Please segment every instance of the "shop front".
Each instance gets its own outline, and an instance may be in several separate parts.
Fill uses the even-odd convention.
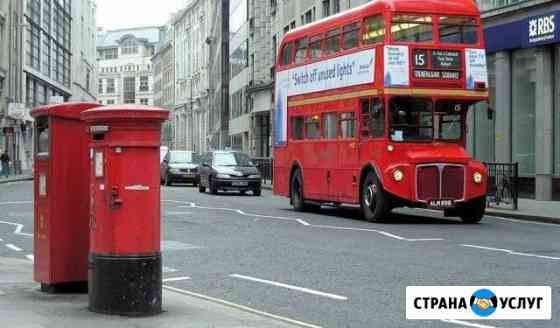
[[[546,7],[534,7],[494,16],[487,13],[485,17],[485,33],[488,58],[489,79],[491,94],[490,106],[496,111],[491,121],[487,116],[479,115],[471,118],[471,131],[470,150],[476,158],[486,161],[505,162],[518,162],[522,186],[522,195],[533,196],[538,200],[549,200],[560,196],[560,4],[554,3]]]

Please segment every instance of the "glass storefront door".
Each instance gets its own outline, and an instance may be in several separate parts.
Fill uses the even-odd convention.
[[[534,49],[522,49],[513,52],[512,67],[512,80],[513,84],[512,91],[512,148],[513,152],[512,157],[514,162],[519,162],[519,172],[521,177],[534,177],[535,171],[535,106],[536,84],[536,55]]]

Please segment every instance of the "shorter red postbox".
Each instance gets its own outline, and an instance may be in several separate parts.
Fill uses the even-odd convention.
[[[89,274],[89,310],[96,312],[134,316],[146,316],[160,313],[162,302],[162,267],[160,245],[160,186],[159,165],[161,129],[162,123],[168,119],[169,111],[157,108],[129,105],[105,107],[84,112],[81,118],[88,123],[90,136],[91,208]]]
[[[87,292],[89,236],[89,178],[88,137],[85,131],[86,125],[80,118],[81,112],[101,105],[93,103],[68,103],[38,107],[30,113],[35,119],[34,192],[34,279],[41,284],[41,289],[46,292],[53,292],[70,290]]]

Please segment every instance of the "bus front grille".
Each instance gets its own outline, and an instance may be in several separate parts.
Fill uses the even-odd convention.
[[[416,178],[417,184],[417,197],[418,201],[425,202],[432,200],[442,199],[457,200],[462,200],[464,197],[464,191],[465,171],[464,167],[460,165],[438,164],[429,164],[427,165],[422,165],[417,167],[417,174]]]

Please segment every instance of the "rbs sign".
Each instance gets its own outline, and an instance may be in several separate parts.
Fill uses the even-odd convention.
[[[552,43],[560,39],[560,30],[557,26],[559,22],[557,22],[557,13],[545,14],[547,15],[534,17],[528,19],[526,25],[527,30],[526,31],[527,39],[526,46],[533,46],[541,44]]]

